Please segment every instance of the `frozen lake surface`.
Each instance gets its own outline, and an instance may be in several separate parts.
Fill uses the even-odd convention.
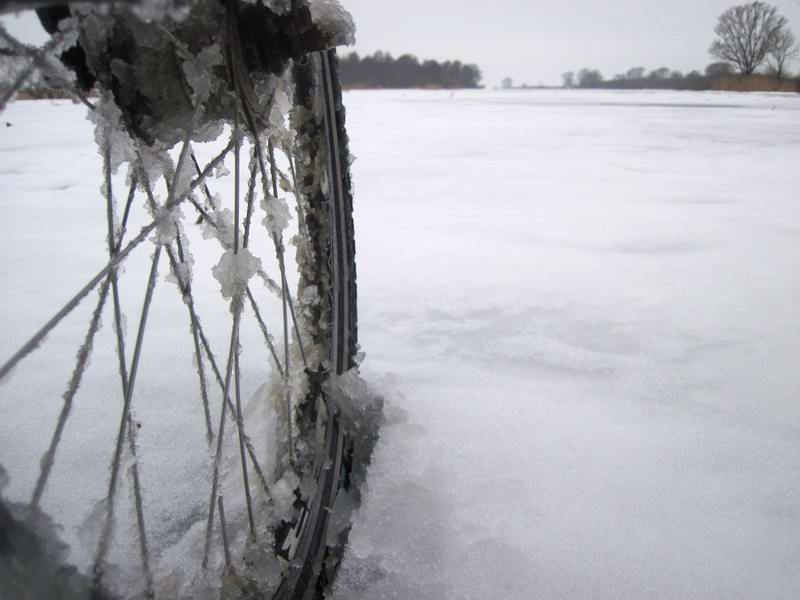
[[[338,600],[531,598],[544,600],[739,599],[796,600],[800,589],[800,96],[651,92],[387,92],[346,93],[355,185],[360,342],[367,356],[362,373],[388,394],[387,417],[336,589]],[[0,142],[0,204],[4,217],[0,269],[0,357],[5,358],[102,264],[105,223],[98,192],[100,163],[83,109],[69,104],[17,102],[4,113]],[[9,471],[8,497],[27,501],[93,301],[91,301],[0,389],[0,461]],[[136,406],[144,418],[140,444],[152,452],[142,465],[161,501],[150,499],[155,529],[169,527],[172,509],[163,498],[190,496],[201,472],[173,481],[164,470],[184,445],[203,444],[203,424],[179,421],[186,390],[197,387],[181,304],[173,290],[156,297],[155,330],[167,332],[181,314],[180,342],[165,333],[167,358],[143,366],[140,394],[164,385],[175,394]],[[74,449],[64,460],[72,468],[54,475],[43,507],[61,517],[69,537],[102,494],[113,427],[100,427],[98,417],[114,423],[119,408],[102,391],[118,387],[112,354],[95,356],[67,435]],[[141,300],[147,260],[128,265],[130,306]],[[215,346],[223,348],[228,322],[205,319]],[[250,396],[259,386],[257,363],[242,365]],[[258,345],[258,332],[247,332],[242,345]],[[199,276],[198,286],[213,292],[215,281]],[[134,335],[134,311],[129,312],[128,340]],[[111,318],[100,333],[111,343]]]

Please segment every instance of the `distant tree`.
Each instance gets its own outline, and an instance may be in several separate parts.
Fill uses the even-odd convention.
[[[669,78],[670,73],[670,69],[666,67],[662,67],[650,72],[648,77],[651,79],[661,80]]]
[[[628,80],[627,79],[627,74],[625,73],[618,73],[613,76],[613,81],[619,82]]]
[[[415,56],[408,54],[403,54],[395,61],[394,68],[393,86],[404,88],[414,87],[417,83],[420,72],[420,64],[418,60]]]
[[[441,87],[442,75],[442,65],[438,62],[434,60],[425,60],[422,64],[421,69],[422,87],[428,87],[430,88]]]
[[[783,78],[785,74],[786,63],[800,56],[800,47],[793,33],[787,24],[783,26],[774,36],[772,46],[769,52],[768,61],[770,72],[779,79]]]
[[[773,47],[776,34],[787,26],[786,19],[779,15],[776,8],[764,2],[758,1],[730,8],[720,15],[715,31],[718,37],[712,44],[709,51],[711,55],[736,67],[741,74],[749,75],[762,65]]]
[[[716,62],[708,65],[705,69],[705,76],[712,79],[716,79],[724,76],[733,74],[733,68],[728,62]]]
[[[573,71],[569,71],[562,74],[563,88],[573,88],[575,85],[575,74]]]
[[[639,79],[643,79],[646,71],[644,67],[635,67],[628,70],[626,74],[627,79],[634,80]]]
[[[691,90],[700,90],[709,89],[710,85],[709,78],[704,76],[697,70],[693,70],[683,78],[683,88]]]
[[[582,68],[578,75],[578,86],[582,88],[595,88],[600,87],[603,82],[603,76],[599,71],[587,68]]]
[[[464,88],[477,88],[482,87],[480,83],[483,77],[483,74],[480,68],[475,64],[470,63],[462,66],[462,83]]]
[[[513,86],[513,79],[509,77],[505,77],[502,81],[501,85],[503,89],[511,89]]]

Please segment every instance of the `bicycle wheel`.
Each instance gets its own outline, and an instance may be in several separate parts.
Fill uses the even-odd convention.
[[[33,54],[3,32],[6,43],[63,88],[70,88],[89,105],[102,162],[106,265],[0,369],[2,411],[11,415],[32,385],[43,394],[54,393],[19,363],[58,329],[70,329],[83,299],[97,292],[51,435],[41,436],[41,417],[10,420],[31,426],[14,434],[45,442],[41,465],[34,470],[25,458],[7,469],[13,485],[0,505],[0,527],[10,543],[0,578],[16,597],[51,595],[55,589],[71,589],[69,597],[193,597],[322,598],[335,573],[379,421],[380,402],[366,393],[357,373],[356,283],[349,156],[334,47],[352,34],[346,15],[333,3],[278,2],[252,3],[229,0],[184,6],[156,3],[130,7],[49,6],[38,11],[53,40]],[[132,346],[126,338],[124,310],[142,292],[123,289],[136,274],[146,282]],[[158,263],[167,264],[177,306],[159,320]],[[68,566],[52,524],[74,527],[68,516],[89,512],[79,523],[79,535],[61,534],[75,555]],[[78,462],[95,475],[87,485],[101,500],[94,502],[71,481]],[[84,387],[90,354],[101,385],[102,406]],[[192,392],[174,362],[181,329],[188,374],[195,380]],[[75,412],[93,432],[89,443],[70,434]],[[75,509],[47,493],[54,486],[78,499]],[[32,70],[23,68],[5,89],[4,101]],[[106,341],[99,335],[103,313],[112,317]],[[114,377],[118,402],[113,418],[108,402]],[[116,207],[115,192],[125,184],[124,208]],[[221,340],[227,350],[222,362],[212,350]],[[250,359],[257,336],[265,351]],[[131,503],[126,514],[121,497],[126,491]],[[93,102],[84,95],[93,87],[99,99]],[[177,450],[168,443],[170,434],[180,439]],[[228,320],[206,316],[214,309]]]

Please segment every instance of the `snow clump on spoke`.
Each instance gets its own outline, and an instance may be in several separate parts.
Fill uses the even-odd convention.
[[[212,87],[213,67],[223,64],[223,57],[218,45],[212,45],[205,48],[194,57],[185,61],[182,66],[184,74],[189,85],[192,89],[192,100],[195,105],[203,104],[207,101],[210,95]]]
[[[280,236],[284,230],[288,227],[291,216],[287,201],[283,198],[268,195],[262,200],[261,205],[266,214],[262,222],[272,236]]]
[[[214,277],[220,283],[222,296],[227,299],[241,298],[248,282],[262,267],[260,259],[254,256],[248,249],[245,248],[235,254],[232,249],[225,252],[219,262],[212,270]]]

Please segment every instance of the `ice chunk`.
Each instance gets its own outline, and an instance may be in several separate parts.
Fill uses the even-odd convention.
[[[287,13],[291,8],[291,0],[260,0],[264,5],[274,12],[281,15]],[[258,0],[245,0],[243,1],[249,4],[254,4],[258,3]]]
[[[273,485],[270,491],[274,502],[274,514],[276,518],[291,521],[293,514],[293,506],[296,499],[295,492],[300,482],[298,476],[290,470],[285,473],[283,477]]]
[[[288,226],[291,216],[287,202],[284,198],[268,195],[260,202],[267,216],[261,221],[272,235],[279,236]]]
[[[107,145],[110,149],[111,167],[112,172],[116,172],[120,165],[126,162],[134,162],[137,156],[135,146],[122,121],[122,113],[110,93],[104,92],[97,103],[95,110],[90,112],[89,119],[95,123],[95,139],[98,148],[102,154]]]
[[[185,196],[191,192],[191,184],[195,173],[193,163],[188,157],[183,162],[179,173],[177,173],[174,179],[174,189],[172,195],[173,202]]]
[[[232,299],[236,297],[240,297],[243,293],[248,281],[261,269],[261,261],[246,248],[240,250],[236,255],[231,249],[225,252],[219,262],[212,270],[215,279],[220,283],[222,295],[227,299]]]
[[[355,42],[355,24],[353,19],[349,12],[342,7],[337,0],[312,0],[310,3],[310,8],[312,19],[327,35],[331,43],[336,46],[343,45],[353,45]]]
[[[155,241],[160,244],[172,244],[179,234],[178,225],[181,216],[179,207],[175,207],[171,210],[162,206],[156,210],[154,215],[157,225],[155,235]]]
[[[203,235],[204,239],[217,239],[224,249],[231,249],[233,245],[235,231],[232,211],[226,208],[220,208],[221,204],[221,200],[218,195],[214,195],[211,200],[212,203],[211,218],[213,222],[206,221],[203,226]]]
[[[182,66],[187,81],[192,89],[192,99],[195,105],[203,103],[207,101],[211,92],[213,79],[213,68],[218,65],[222,64],[223,60],[222,54],[218,46],[215,44],[205,48],[196,55],[193,59],[189,59],[184,62]]]

